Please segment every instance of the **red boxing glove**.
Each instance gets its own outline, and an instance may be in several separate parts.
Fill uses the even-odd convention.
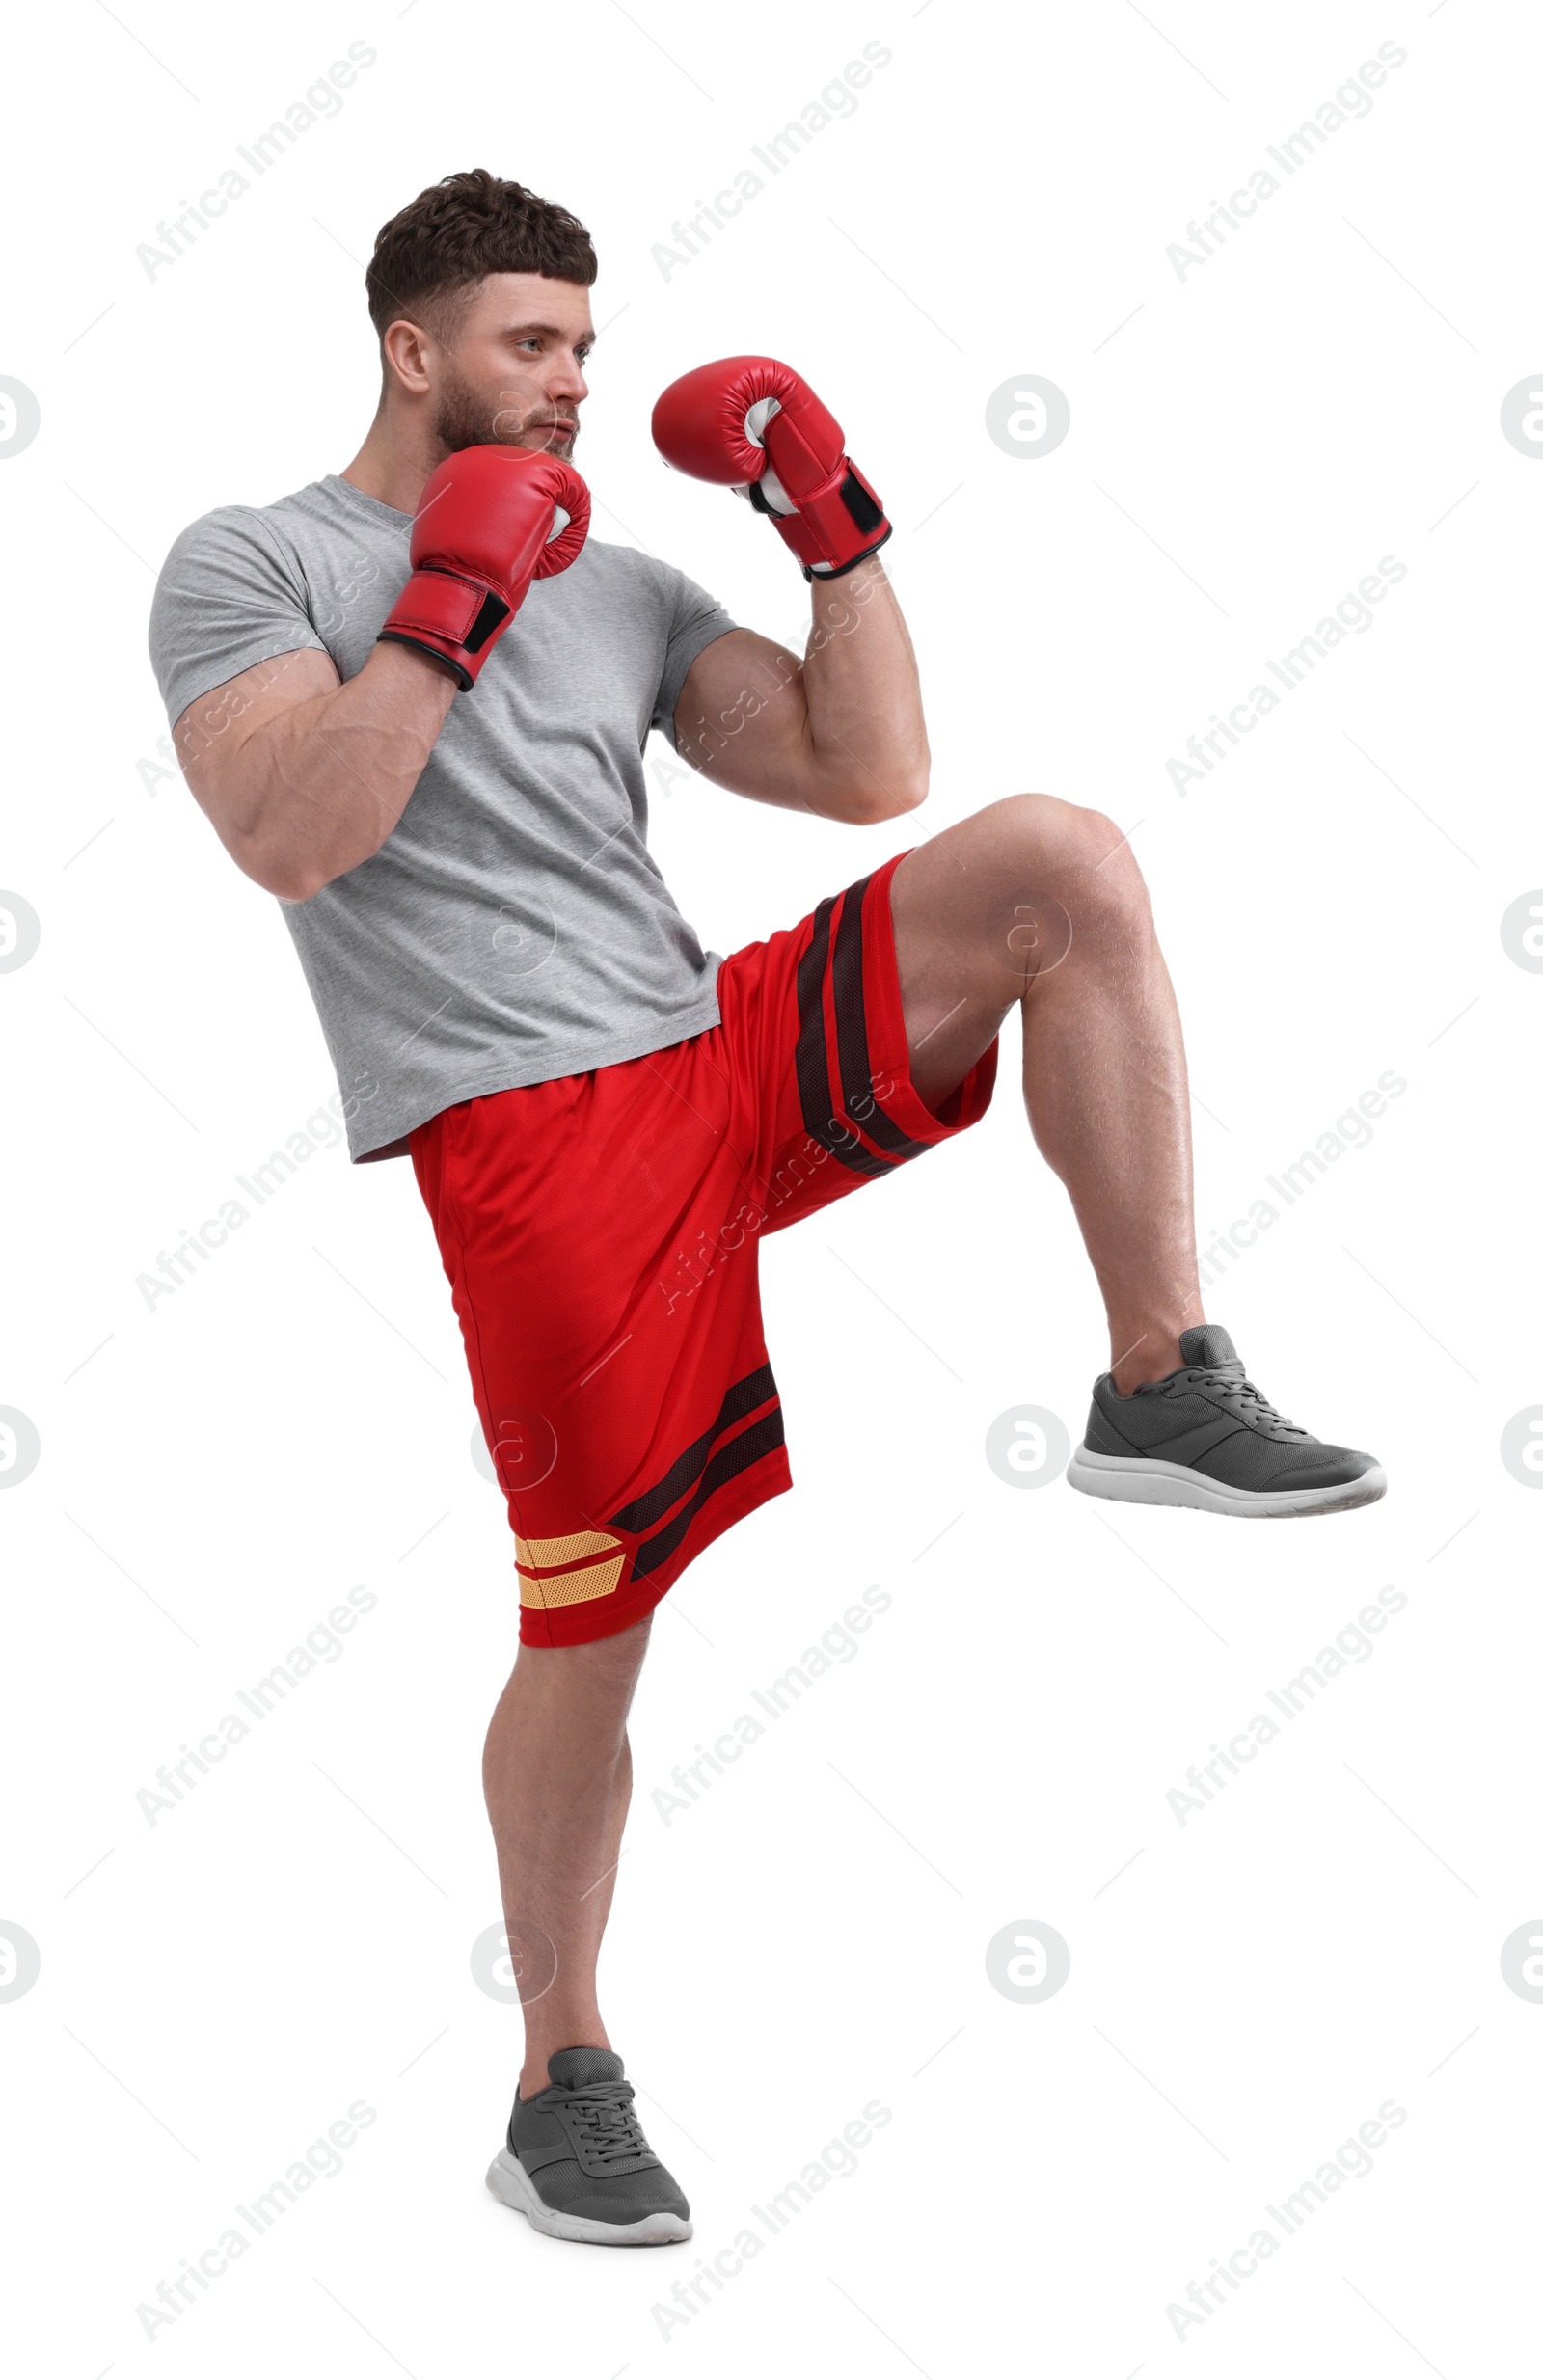
[[[449,663],[463,692],[472,688],[490,651],[518,609],[532,581],[565,570],[583,548],[591,503],[585,483],[569,465],[551,455],[499,443],[464,448],[442,462],[424,484],[410,538],[411,575],[377,638],[415,646]]]
[[[657,402],[652,419],[653,441],[667,463],[686,473],[733,488],[772,520],[779,534],[803,566],[806,579],[840,577],[880,547],[893,533],[877,495],[844,451],[844,432],[800,375],[772,359],[742,355],[703,365],[670,385]]]

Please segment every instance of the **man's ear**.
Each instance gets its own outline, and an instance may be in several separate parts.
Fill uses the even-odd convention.
[[[407,393],[424,395],[430,387],[428,357],[434,343],[427,333],[410,320],[403,318],[390,323],[382,338],[383,367],[388,386],[393,379]]]

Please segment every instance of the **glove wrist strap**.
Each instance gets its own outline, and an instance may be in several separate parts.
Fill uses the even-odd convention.
[[[783,541],[803,566],[806,579],[840,577],[877,551],[894,532],[874,491],[847,457],[826,484],[797,499],[798,510],[783,515],[763,500],[756,504],[757,488],[750,488],[750,501],[772,521]]]
[[[416,645],[449,662],[455,667],[462,691],[469,690],[480,666],[480,658],[512,614],[508,602],[487,585],[432,567],[416,570],[397,599],[377,639]]]

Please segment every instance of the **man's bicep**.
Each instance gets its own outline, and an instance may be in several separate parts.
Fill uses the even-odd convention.
[[[197,698],[183,710],[173,727],[173,739],[179,764],[200,805],[215,816],[232,767],[250,737],[284,712],[336,690],[341,681],[328,654],[308,646],[262,661]]]
[[[781,806],[805,807],[801,780],[809,763],[808,727],[801,663],[789,650],[748,629],[738,628],[711,641],[691,663],[672,715],[678,751],[690,764],[731,791]]]

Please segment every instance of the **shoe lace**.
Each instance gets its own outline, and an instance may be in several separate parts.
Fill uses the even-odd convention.
[[[1215,1386],[1245,1421],[1264,1428],[1270,1435],[1311,1440],[1311,1433],[1283,1415],[1248,1378],[1240,1362],[1213,1366],[1193,1366],[1186,1367],[1190,1377],[1201,1383]]]
[[[602,2163],[652,2152],[634,2110],[634,2087],[629,2081],[623,2079],[582,2085],[564,2099],[564,2111],[583,2137],[584,2145]]]

